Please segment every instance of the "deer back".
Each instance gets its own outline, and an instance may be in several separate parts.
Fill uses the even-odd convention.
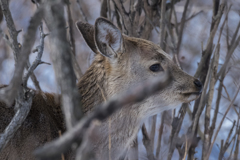
[[[1,159],[5,159],[14,160],[18,159],[23,160],[30,160],[35,159],[32,154],[35,149],[43,144],[52,140],[59,137],[59,132],[64,132],[65,130],[63,118],[58,100],[55,100],[55,95],[47,93],[37,93],[33,98],[32,106],[30,112],[21,126],[17,131],[14,136],[0,153]],[[0,133],[2,133],[11,121],[15,113],[14,108],[14,103],[10,108],[6,106],[6,104],[0,101]],[[6,86],[2,86],[1,88]]]

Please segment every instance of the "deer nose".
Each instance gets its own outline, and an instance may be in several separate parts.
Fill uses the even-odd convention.
[[[195,82],[194,83],[197,88],[202,89],[202,83],[197,79],[193,81]]]

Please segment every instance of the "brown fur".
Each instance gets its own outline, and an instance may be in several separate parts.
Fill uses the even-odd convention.
[[[0,154],[0,159],[17,160],[15,159],[22,160],[30,160],[34,159],[33,155],[31,154],[34,149],[55,138],[59,137],[58,131],[64,132],[65,128],[64,129],[64,124],[63,117],[61,112],[59,103],[55,99],[53,94],[45,93],[37,93],[34,97],[32,106],[29,114],[24,122],[20,128],[16,133],[13,138],[9,141],[7,145]],[[7,109],[5,105],[2,101],[0,104],[0,132],[1,134],[10,122],[15,113],[13,107]]]
[[[191,101],[197,98],[201,91],[201,87],[197,87],[194,83],[196,79],[179,69],[165,52],[164,52],[155,44],[146,40],[126,36],[121,34],[119,30],[110,22],[100,17],[96,22],[95,28],[91,25],[79,22],[77,26],[87,43],[96,54],[92,64],[78,83],[78,88],[81,95],[82,105],[82,109],[86,114],[94,109],[95,106],[103,102],[105,97],[108,99],[150,78],[161,76],[162,72],[167,70],[171,72],[173,76],[173,81],[167,88],[152,96],[140,103],[123,107],[121,110],[114,114],[109,118],[112,126],[109,131],[109,120],[105,121],[99,126],[95,128],[92,136],[98,136],[92,144],[92,146],[98,160],[108,159],[109,153],[108,143],[109,133],[111,136],[111,153],[112,159],[117,159],[122,153],[126,151],[129,145],[136,136],[139,128],[144,120],[150,116],[168,109],[174,108],[177,104]],[[46,142],[58,137],[58,130],[64,130],[63,118],[59,111],[61,107],[56,102],[52,94],[45,93],[47,98],[38,93],[34,98],[32,108],[22,127],[18,130],[15,136],[0,155],[1,158],[10,159],[33,159],[31,154],[34,149]],[[0,101],[0,133],[4,130],[14,114],[13,109],[5,109]],[[149,70],[149,66],[157,63],[161,64],[163,71],[159,72],[153,72]]]

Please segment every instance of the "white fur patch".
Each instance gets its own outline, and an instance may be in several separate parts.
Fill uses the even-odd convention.
[[[195,94],[191,94],[187,99],[188,102],[189,100],[189,102],[194,100],[199,96]]]

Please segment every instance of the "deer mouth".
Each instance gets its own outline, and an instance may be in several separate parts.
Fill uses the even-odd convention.
[[[187,103],[197,99],[201,94],[201,91],[197,91],[199,92],[184,92],[180,93],[186,98],[184,98],[186,102],[184,103]]]
[[[182,92],[181,94],[188,96],[193,95],[199,95],[203,92],[202,91],[199,91],[195,92]]]

